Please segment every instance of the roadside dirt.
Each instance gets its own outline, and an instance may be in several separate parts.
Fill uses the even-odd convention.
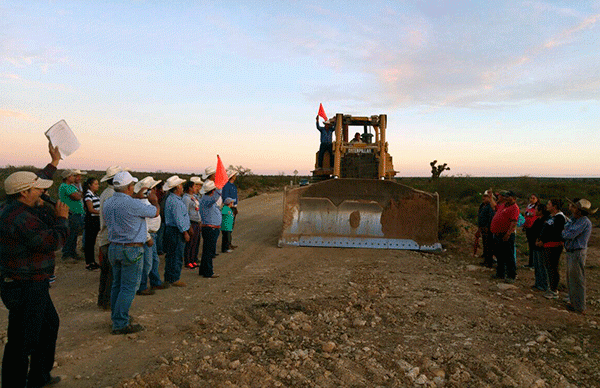
[[[50,291],[61,320],[54,373],[64,378],[58,387],[180,387],[184,388],[215,387],[598,387],[600,379],[600,305],[598,233],[594,232],[586,270],[588,282],[588,309],[586,317],[567,312],[560,300],[547,300],[538,292],[532,291],[533,271],[520,268],[515,286],[489,279],[492,272],[477,265],[481,259],[472,257],[470,240],[440,255],[403,251],[308,248],[276,248],[283,215],[281,193],[269,193],[241,201],[233,239],[239,249],[215,258],[215,272],[222,276],[213,280],[199,277],[197,271],[183,270],[182,278],[189,286],[158,291],[153,296],[136,296],[130,312],[136,321],[146,326],[145,332],[119,337],[110,334],[110,314],[95,307],[99,273],[86,271],[83,263],[57,266],[57,280]],[[0,337],[6,340],[7,310],[0,306]]]

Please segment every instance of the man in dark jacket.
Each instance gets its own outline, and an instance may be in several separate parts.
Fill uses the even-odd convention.
[[[478,213],[478,229],[475,235],[482,238],[483,252],[483,257],[484,259],[481,265],[491,268],[493,267],[493,236],[490,231],[490,226],[495,213],[490,203],[492,199],[493,194],[490,190],[483,192],[482,202],[480,205]]]
[[[59,382],[61,377],[52,377],[50,373],[54,363],[56,343],[59,325],[59,318],[49,294],[49,279],[54,274],[55,256],[54,252],[64,244],[69,232],[68,224],[69,208],[58,200],[52,215],[42,203],[40,197],[53,183],[51,179],[60,159],[60,153],[57,148],[50,145],[51,163],[37,175],[31,172],[21,171],[12,174],[3,182],[8,199],[0,209],[0,292],[2,300],[9,311],[7,338],[2,364],[2,387],[42,387]]]

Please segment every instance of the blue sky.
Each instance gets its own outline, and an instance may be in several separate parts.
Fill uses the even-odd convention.
[[[0,151],[0,165],[44,164],[47,158],[43,131],[60,119],[66,119],[83,146],[60,166],[100,170],[117,163],[137,170],[197,173],[213,163],[219,153],[225,164],[242,165],[258,173],[310,173],[320,141],[313,122],[320,102],[329,116],[339,113],[366,115],[387,113],[389,150],[400,176],[428,176],[430,160],[448,163],[452,174],[479,176],[600,176],[594,145],[598,143],[600,115],[600,1],[376,1],[367,3],[355,1],[215,1],[0,1],[0,132],[4,145]]]

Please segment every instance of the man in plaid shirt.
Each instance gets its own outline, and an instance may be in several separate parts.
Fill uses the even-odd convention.
[[[55,250],[60,248],[68,236],[68,208],[63,202],[58,201],[53,212],[41,203],[40,197],[54,182],[39,177],[51,178],[60,159],[60,151],[50,145],[51,163],[37,175],[31,172],[21,171],[12,174],[3,182],[8,199],[0,208],[0,297],[9,311],[7,338],[2,364],[2,387],[42,387],[59,382],[61,377],[53,377],[49,374],[53,367],[59,323],[59,318],[49,294],[49,279],[54,271]]]

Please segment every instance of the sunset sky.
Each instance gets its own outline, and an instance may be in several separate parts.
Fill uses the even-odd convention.
[[[399,176],[430,176],[429,162],[435,159],[452,167],[449,174],[479,176],[600,176],[598,153],[600,118],[600,1],[289,1],[0,1],[0,165],[43,165],[49,161],[44,130],[64,118],[83,146],[60,164],[62,168],[101,169],[117,164],[137,170],[197,173],[214,164],[218,153],[226,165],[242,165],[261,175],[312,171],[320,138],[314,124],[320,102],[329,116],[339,113],[361,115],[388,114],[388,148]]]

